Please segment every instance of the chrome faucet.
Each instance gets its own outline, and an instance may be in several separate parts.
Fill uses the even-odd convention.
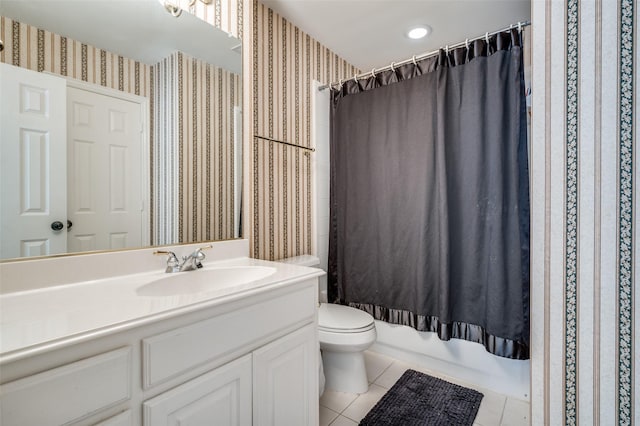
[[[154,255],[159,255],[164,254],[168,255],[167,260],[167,266],[164,272],[169,273],[178,272],[180,267],[180,263],[178,259],[175,254],[171,251],[158,250],[153,252]]]
[[[197,249],[192,253],[188,256],[184,256],[182,264],[178,267],[180,271],[189,271],[196,270],[203,267],[201,261],[205,259],[205,255],[201,250],[213,248],[211,244]]]
[[[205,255],[202,250],[213,248],[211,244],[197,249],[188,256],[183,256],[182,262],[180,262],[174,252],[161,250],[154,251],[154,255],[163,254],[168,255],[167,260],[167,266],[165,270],[166,273],[170,273],[190,271],[196,270],[203,267],[201,261],[205,259]]]

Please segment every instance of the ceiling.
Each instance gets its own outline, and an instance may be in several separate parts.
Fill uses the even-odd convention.
[[[263,3],[358,68],[367,71],[407,59],[420,54],[504,28],[516,23],[530,20],[530,0],[262,0]],[[410,26],[426,24],[432,28],[431,34],[422,40],[411,40],[405,35]]]
[[[0,0],[0,15],[40,28],[149,64],[155,64],[177,50],[236,73],[241,73],[241,56],[234,49],[241,42],[188,13],[183,13],[178,19],[170,15],[158,0]]]

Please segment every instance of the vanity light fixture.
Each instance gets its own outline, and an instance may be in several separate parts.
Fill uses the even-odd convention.
[[[431,28],[427,26],[418,26],[412,28],[407,32],[407,36],[412,39],[421,39],[425,37],[431,32]]]
[[[160,0],[164,7],[171,15],[175,17],[179,17],[182,13],[182,9],[177,5],[170,2],[166,0]],[[194,0],[189,0],[188,7],[193,7],[198,0]],[[201,2],[206,5],[211,4],[213,0],[199,0]]]
[[[172,4],[167,1],[164,1],[163,4],[164,8],[173,16],[177,18],[181,15],[182,11],[182,9],[178,6]]]

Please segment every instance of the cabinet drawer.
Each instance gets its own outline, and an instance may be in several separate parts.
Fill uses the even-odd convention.
[[[1,424],[5,426],[22,425],[65,424],[87,417],[100,410],[108,408],[129,399],[131,395],[131,347],[126,347],[69,364],[5,384],[0,387]]]
[[[259,345],[265,343],[265,338],[273,339],[284,333],[287,328],[313,321],[315,314],[315,302],[317,291],[315,279],[299,285],[285,294],[279,294],[272,299],[262,300],[254,304],[236,309],[200,322],[144,339],[142,343],[143,359],[143,388],[148,388],[188,371],[193,368],[220,357],[233,355],[237,356],[250,351]]]

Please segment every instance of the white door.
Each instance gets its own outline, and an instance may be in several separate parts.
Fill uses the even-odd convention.
[[[278,426],[285,425],[308,426],[317,426],[319,409],[318,394],[318,365],[317,330],[315,324],[310,324],[261,348],[257,349],[253,354],[254,360],[253,364],[254,396],[253,400],[254,412],[254,425],[261,426]]]
[[[142,160],[143,144],[143,119],[140,103],[75,87],[68,87],[68,125],[68,214],[72,225],[68,234],[68,246],[70,252],[140,247],[148,244],[143,238],[143,174]]]
[[[251,354],[240,358],[151,399],[143,403],[143,426],[154,426],[158,425],[175,426],[183,425],[198,426],[250,426],[252,422]]]
[[[66,252],[67,237],[66,220],[66,83],[64,79],[1,63],[0,71],[0,258],[9,258],[46,255]]]

